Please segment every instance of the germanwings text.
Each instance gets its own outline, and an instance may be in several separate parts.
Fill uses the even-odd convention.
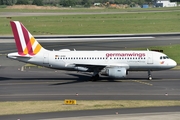
[[[106,57],[144,57],[147,55],[144,53],[106,53]]]

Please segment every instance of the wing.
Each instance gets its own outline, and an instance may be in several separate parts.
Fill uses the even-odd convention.
[[[84,63],[80,64],[73,64],[77,67],[81,67],[88,68],[88,71],[94,72],[92,71],[96,70],[101,71],[102,69],[107,68],[117,67],[121,67],[124,68],[129,69],[129,65],[127,64],[118,64],[120,63],[116,64],[101,64],[97,63],[99,64],[92,63],[88,63],[82,64]]]

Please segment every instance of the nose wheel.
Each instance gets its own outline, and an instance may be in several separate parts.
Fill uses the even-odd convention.
[[[148,80],[152,80],[152,77],[150,69],[148,72]]]

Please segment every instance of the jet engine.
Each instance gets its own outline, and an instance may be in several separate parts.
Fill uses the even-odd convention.
[[[85,71],[83,72],[88,71],[88,68],[84,67],[83,67],[75,67],[74,69],[78,71]]]
[[[127,74],[127,72],[126,68],[118,67],[119,66],[116,67],[104,68],[101,72],[102,75],[104,75],[108,76],[112,78],[125,78]]]

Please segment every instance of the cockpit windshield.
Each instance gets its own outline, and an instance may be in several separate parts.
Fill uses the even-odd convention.
[[[167,56],[161,56],[160,59],[169,59],[169,57]]]

